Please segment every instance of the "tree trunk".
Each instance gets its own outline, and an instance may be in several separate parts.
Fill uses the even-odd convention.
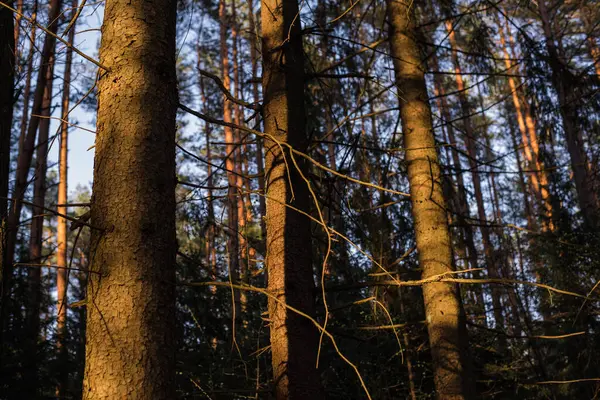
[[[281,142],[301,151],[306,151],[308,143],[305,127],[303,50],[298,5],[297,0],[263,0],[262,5],[262,42],[263,68],[264,118],[265,134],[269,136],[265,141],[265,165],[267,246],[266,263],[268,270],[268,288],[281,302],[311,315],[315,315],[314,284],[310,245],[311,240],[310,221],[307,217],[287,207],[287,204],[306,212],[310,209],[308,189],[301,175],[306,173],[305,163],[296,156],[299,172],[291,160],[291,154],[284,145],[280,146],[277,142]],[[316,368],[318,340],[318,333],[313,323],[269,298],[270,336],[275,393],[277,400],[292,399],[318,399],[323,397],[319,374]],[[286,160],[289,168],[286,172]]]
[[[400,106],[412,207],[419,261],[425,278],[452,271],[452,255],[442,189],[440,169],[435,145],[431,115],[419,47],[414,29],[415,19],[414,8],[395,0],[387,0],[387,10],[390,26],[390,42],[397,85],[403,94]],[[426,316],[433,363],[434,378],[438,399],[470,399],[472,379],[467,379],[467,355],[465,322],[457,285],[448,283],[436,283],[423,286]]]
[[[247,151],[241,151],[247,147],[242,144],[242,136],[240,130],[234,130],[235,152],[229,157],[233,157],[236,173],[236,184],[237,196],[236,200],[237,216],[238,225],[237,230],[239,270],[240,278],[243,283],[248,283],[248,256],[249,250],[246,238],[246,228],[248,219],[248,211],[247,204],[249,201],[246,175],[247,171],[244,160]],[[239,25],[237,21],[236,0],[231,0],[231,7],[232,52],[235,95],[236,98],[242,99],[243,93],[241,86],[241,69],[239,65],[238,40]],[[243,126],[243,110],[240,105],[234,104],[234,121],[237,126]],[[247,310],[247,293],[244,291],[240,291],[240,308],[243,315]],[[247,328],[247,319],[242,315],[243,326]]]
[[[585,226],[592,231],[597,230],[600,223],[600,205],[599,200],[594,190],[594,179],[589,170],[581,129],[578,125],[578,105],[579,100],[575,91],[575,84],[569,81],[573,76],[561,58],[555,42],[555,38],[545,0],[538,0],[538,9],[542,23],[546,46],[549,56],[548,61],[552,74],[552,82],[557,94],[568,150],[570,157],[577,195]]]
[[[13,12],[4,7],[0,7],[0,295],[1,308],[0,319],[0,360],[2,359],[3,347],[3,334],[8,311],[5,305],[5,301],[8,297],[9,286],[5,285],[8,275],[12,274],[12,269],[8,265],[7,252],[8,220],[8,186],[10,170],[10,151],[13,114],[13,100],[15,67],[14,63],[15,57],[14,53],[15,45],[14,39]]]
[[[477,151],[475,145],[475,132],[472,127],[470,119],[471,107],[469,101],[467,92],[462,77],[462,71],[458,57],[455,31],[452,23],[448,20],[446,24],[449,39],[452,49],[451,55],[454,66],[459,101],[464,120],[464,124],[465,130],[464,139],[468,155],[469,166],[471,171],[474,193],[477,206],[479,221],[488,273],[491,278],[500,278],[499,269],[495,261],[494,250],[487,221],[479,172],[479,167],[477,157]],[[502,312],[503,308],[501,299],[502,295],[500,290],[497,286],[493,286],[491,290],[493,311],[496,327],[500,329],[504,328],[504,317]],[[505,336],[501,335],[498,338],[499,346],[502,350],[506,348]]]
[[[14,47],[15,69],[20,69],[19,62],[20,55],[19,50],[20,25],[22,17],[23,7],[23,0],[17,0],[17,12],[15,16],[14,27]]]
[[[207,167],[207,207],[208,227],[207,231],[205,253],[206,259],[206,263],[211,274],[210,279],[215,281],[217,276],[217,265],[215,235],[215,218],[213,190],[214,183],[212,165],[212,151],[210,142],[211,136],[211,125],[205,122],[204,126],[206,147]],[[201,99],[204,109],[205,114],[208,106],[203,78],[200,76],[199,82]],[[214,297],[216,293],[216,287],[211,286],[210,290]],[[198,56],[200,61],[201,54],[200,49],[198,49]]]
[[[250,45],[251,68],[252,74],[253,100],[254,104],[258,104],[259,100],[258,71],[258,45],[259,41],[257,37],[257,32],[254,11],[254,4],[253,0],[247,0],[249,13],[250,36],[251,34]],[[258,175],[259,199],[258,197],[259,209],[259,214],[261,230],[261,238],[265,239],[266,235],[265,214],[266,216],[266,202],[264,188],[264,171],[263,148],[263,138],[256,137],[256,152],[255,159]],[[260,116],[257,112],[256,116],[254,129],[259,129],[258,125],[260,120]]]
[[[57,289],[57,335],[56,342],[59,364],[59,378],[56,392],[57,396],[62,398],[66,395],[68,380],[68,354],[66,345],[67,335],[67,301],[68,275],[67,245],[68,235],[66,218],[58,216],[57,221],[57,241],[58,245],[57,254]],[[59,170],[58,203],[60,205],[68,202],[68,124],[70,101],[71,70],[73,55],[73,49],[67,47],[63,84],[61,121],[59,159]],[[73,0],[72,5],[71,20],[77,15],[78,0]],[[68,33],[68,42],[73,44],[75,35],[75,24]],[[67,207],[58,206],[57,211],[61,214],[66,215],[68,211]]]
[[[227,245],[229,264],[229,273],[233,281],[237,281],[239,276],[239,251],[238,228],[237,193],[237,181],[235,173],[235,148],[234,133],[232,127],[224,126],[224,138],[226,143],[225,162],[228,183],[227,200]],[[229,23],[226,10],[226,0],[219,0],[219,7],[221,71],[222,81],[225,89],[231,93],[231,87],[229,57],[227,43],[227,28]],[[227,123],[233,123],[231,102],[223,94],[223,120]],[[239,301],[240,295],[237,289],[234,293],[234,308],[235,320],[239,315]]]
[[[465,244],[467,248],[470,268],[475,269],[479,268],[478,259],[478,255],[474,239],[474,230],[470,224],[471,218],[468,200],[459,153],[457,140],[449,111],[449,107],[446,100],[446,93],[438,77],[436,75],[434,84],[436,95],[439,101],[438,105],[442,119],[442,123],[446,125],[451,152],[452,159],[457,186],[457,201],[458,205],[457,210],[458,213],[457,218],[464,231]],[[483,294],[483,289],[477,286],[469,289],[473,290],[477,304],[477,312],[481,313],[485,324],[487,324],[487,319]],[[439,69],[439,64],[435,53],[432,57],[434,71]],[[475,271],[472,275],[476,278],[480,278],[480,271]]]
[[[43,98],[42,111],[39,128],[38,141],[36,152],[36,166],[34,172],[34,185],[32,215],[32,221],[30,227],[29,252],[29,262],[41,264],[45,261],[42,254],[43,246],[43,233],[46,186],[47,159],[52,101],[54,64],[55,60],[52,56],[47,72],[46,87]],[[28,398],[37,398],[39,383],[37,373],[39,361],[37,357],[37,348],[40,335],[40,310],[42,294],[41,281],[41,266],[28,269],[28,300],[26,328],[27,337],[25,350],[26,354],[25,367],[28,394]]]
[[[31,116],[22,149],[18,156],[15,183],[13,195],[14,200],[10,206],[7,225],[7,239],[5,265],[3,273],[2,308],[0,321],[5,325],[10,299],[10,289],[13,271],[13,264],[17,234],[22,206],[21,201],[27,188],[29,171],[32,161],[36,135],[40,121],[39,115],[42,111],[42,103],[51,60],[54,56],[56,40],[52,35],[47,34],[44,41],[34,96]],[[56,34],[62,0],[51,0],[49,7],[49,21],[53,21],[46,27],[52,33]]]
[[[82,399],[175,399],[175,258],[177,246],[175,228],[175,151],[176,113],[178,101],[175,64],[176,2],[171,0],[149,0],[142,2],[109,0],[105,6],[99,62],[111,69],[109,73],[101,72],[98,84],[98,112],[91,222],[97,229],[92,229],[92,253],[87,298],[86,364]]]
[[[27,124],[29,117],[29,110],[31,90],[31,80],[33,72],[33,63],[36,50],[35,44],[36,40],[37,27],[34,24],[31,28],[30,44],[31,43],[27,60],[27,68],[25,85],[23,93],[23,107],[20,126],[20,134],[19,139],[18,154],[21,154],[23,150],[23,146],[27,131]],[[31,18],[33,21],[37,21],[37,15],[38,1],[35,0],[33,7]]]
[[[554,213],[550,199],[548,178],[543,165],[540,160],[539,150],[539,146],[537,138],[536,125],[531,113],[530,109],[526,102],[521,100],[519,95],[522,91],[516,77],[508,76],[508,81],[515,112],[523,143],[522,149],[529,164],[529,169],[534,170],[530,175],[530,181],[536,197],[539,202],[545,218],[544,223],[545,230],[554,231],[554,222],[553,224]],[[519,71],[512,64],[509,50],[503,27],[500,21],[498,24],[500,39],[500,43],[503,50],[505,67],[508,74],[514,73]],[[507,22],[506,27],[508,31],[509,42],[512,46],[513,39]]]

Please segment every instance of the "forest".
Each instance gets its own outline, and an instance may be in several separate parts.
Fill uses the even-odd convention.
[[[246,399],[301,400],[396,399],[600,399],[600,1],[589,0],[0,0],[0,400],[73,399],[95,400]]]

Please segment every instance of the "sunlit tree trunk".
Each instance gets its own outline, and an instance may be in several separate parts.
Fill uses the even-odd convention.
[[[456,38],[454,28],[451,22],[447,20],[446,27],[450,43],[452,48],[451,56],[454,67],[459,101],[464,120],[464,129],[465,127],[464,139],[467,151],[477,209],[485,256],[489,276],[493,278],[500,278],[499,269],[495,259],[493,246],[487,221],[481,184],[477,154],[475,143],[476,138],[474,129],[472,127],[470,119],[471,108],[468,97],[467,89],[464,84],[462,76],[462,70],[458,56]],[[504,320],[503,309],[501,300],[502,294],[498,287],[494,286],[491,291],[492,297],[493,313],[496,325],[501,330],[504,326]],[[498,340],[500,348],[506,348],[505,338],[501,335]]]
[[[446,100],[447,95],[439,79],[435,77],[434,84],[436,97],[438,95],[438,106],[442,119],[442,123],[445,125],[450,145],[450,150],[457,187],[457,218],[463,229],[468,260],[471,268],[475,269],[479,268],[477,250],[475,245],[473,228],[470,223],[471,218],[468,200],[460,158],[457,141],[451,116],[449,112],[449,107]],[[468,288],[473,290],[477,304],[477,309],[482,315],[484,322],[486,321],[485,306],[482,287]],[[432,55],[433,66],[435,70],[439,70],[439,64],[436,56]],[[476,278],[480,277],[479,270],[473,273]]]
[[[566,137],[567,147],[570,157],[577,195],[584,222],[588,229],[597,230],[600,222],[600,205],[599,200],[594,190],[594,179],[589,168],[580,125],[578,126],[577,105],[579,101],[574,89],[576,85],[568,80],[572,75],[567,66],[561,58],[555,41],[555,37],[546,4],[546,0],[539,0],[537,4],[548,53],[548,61],[552,74],[552,82],[557,94],[564,133]]]
[[[233,129],[228,126],[224,126],[224,138],[226,143],[225,162],[228,183],[227,200],[227,249],[229,264],[229,274],[234,281],[237,281],[239,276],[239,246],[237,198],[237,181],[235,173],[236,169],[235,162],[235,142]],[[227,32],[229,24],[226,8],[226,0],[219,0],[220,39],[221,76],[224,87],[231,93],[231,86],[229,54],[227,40]],[[233,123],[232,108],[232,104],[223,94],[223,120],[227,123]],[[234,312],[239,318],[239,292],[235,290],[234,301]]]
[[[175,259],[177,247],[175,227],[175,151],[176,113],[178,102],[175,62],[176,2],[171,0],[147,0],[139,3],[126,0],[108,0],[105,4],[102,41],[100,48],[100,62],[110,68],[109,72],[101,71],[98,86],[98,109],[91,221],[93,225],[90,270],[87,294],[86,361],[83,389],[83,400],[112,399],[173,399],[177,397],[175,391]]]
[[[441,182],[440,168],[433,133],[433,128],[422,62],[414,28],[415,20],[414,8],[401,1],[387,0],[387,11],[390,27],[390,42],[398,88],[403,94],[399,104],[403,130],[416,240],[420,263],[424,278],[452,271],[452,255]],[[465,322],[457,285],[448,283],[436,283],[423,286],[426,316],[433,363],[433,371],[437,397],[441,399],[462,399],[471,397],[471,380],[467,378],[467,355]]]
[[[239,254],[239,271],[241,282],[248,283],[248,244],[246,238],[246,229],[248,218],[247,200],[249,200],[248,195],[243,192],[248,191],[247,182],[247,160],[245,163],[246,153],[246,145],[242,143],[242,136],[240,130],[234,130],[234,153],[230,156],[233,157],[236,173],[236,188],[237,192],[236,207],[238,225],[237,230],[237,235]],[[239,42],[238,34],[239,30],[237,18],[236,1],[232,0],[231,5],[232,54],[235,97],[241,99],[243,94],[241,87],[241,79],[238,48]],[[243,126],[243,111],[240,105],[234,104],[234,121],[237,126]],[[245,314],[247,310],[247,295],[245,291],[240,291],[240,306],[242,314]],[[242,316],[245,326],[246,322],[245,316]]]
[[[15,65],[15,69],[19,68],[19,64],[20,52],[19,47],[20,29],[20,25],[22,17],[23,9],[23,0],[17,0],[16,8],[17,12],[14,17],[14,43],[15,47],[14,49]]]
[[[56,393],[59,398],[65,396],[68,382],[68,358],[66,338],[67,334],[67,299],[68,277],[67,242],[68,238],[67,221],[64,217],[58,216],[57,221],[57,237],[58,247],[56,256],[58,268],[56,272],[57,276],[57,337],[56,342],[59,364],[59,378]],[[62,105],[59,148],[59,167],[58,206],[57,211],[61,214],[66,215],[68,211],[67,207],[60,206],[68,202],[68,184],[67,180],[68,166],[68,124],[70,101],[71,70],[73,57],[73,48],[67,48],[63,81]],[[68,34],[68,42],[73,44],[75,36],[75,25],[73,25]],[[72,0],[71,20],[77,13],[78,0]]]
[[[508,74],[508,81],[514,108],[523,143],[522,150],[529,164],[529,169],[534,169],[530,176],[531,184],[545,217],[544,222],[545,229],[550,231],[554,230],[553,220],[554,216],[548,186],[549,185],[547,175],[543,165],[540,160],[539,147],[537,138],[536,125],[530,111],[529,107],[519,94],[522,92],[518,78],[510,75],[518,73],[518,69],[512,64],[505,33],[501,22],[498,22],[498,28],[500,39],[500,44],[503,51],[505,67]],[[511,46],[513,41],[508,24],[507,27],[509,39]]]
[[[265,151],[266,218],[267,234],[266,264],[268,271],[268,290],[275,295],[280,302],[269,298],[270,336],[275,397],[279,400],[290,399],[318,399],[323,397],[319,374],[316,368],[318,340],[318,331],[310,321],[286,308],[286,304],[310,315],[315,315],[314,285],[310,246],[311,236],[310,219],[285,205],[309,212],[308,188],[301,175],[307,173],[303,160],[296,155],[294,164],[286,145],[301,151],[307,151],[308,141],[305,126],[303,50],[297,0],[265,0],[261,3],[264,111]]]

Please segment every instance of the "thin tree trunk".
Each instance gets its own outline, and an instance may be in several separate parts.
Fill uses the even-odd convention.
[[[543,32],[545,37],[546,48],[549,56],[548,61],[552,74],[552,82],[557,94],[567,144],[567,148],[570,155],[571,163],[579,204],[586,227],[592,231],[598,229],[600,221],[600,205],[599,200],[594,190],[594,178],[589,171],[586,152],[584,146],[581,129],[577,121],[577,109],[578,99],[574,89],[575,85],[568,81],[572,75],[562,60],[555,42],[555,36],[551,24],[545,0],[538,0],[538,9],[542,23]]]
[[[57,269],[57,337],[56,342],[59,364],[59,377],[56,392],[57,396],[61,398],[66,395],[68,379],[67,326],[67,303],[68,275],[67,244],[68,236],[66,219],[58,215],[57,222],[57,240],[58,244],[57,255],[57,265],[62,268]],[[58,204],[66,204],[68,200],[68,124],[70,101],[71,70],[73,55],[73,49],[67,47],[63,84],[60,139],[59,160],[59,171]],[[72,0],[71,20],[77,15],[78,0]],[[68,42],[73,44],[75,36],[75,24],[68,33]],[[57,210],[60,214],[67,215],[68,208],[59,206]]]
[[[47,71],[46,88],[43,99],[42,108],[42,117],[39,126],[38,142],[36,152],[36,167],[34,171],[34,189],[33,196],[32,221],[30,227],[29,252],[29,262],[41,264],[45,261],[43,257],[43,238],[44,212],[45,201],[48,143],[52,102],[54,63],[54,57],[52,57]],[[37,347],[40,336],[41,286],[42,269],[38,267],[28,269],[28,300],[26,328],[27,339],[25,369],[27,384],[28,398],[37,398],[39,385],[37,372],[39,361],[37,357]]]
[[[271,139],[265,141],[265,179],[267,200],[266,209],[267,243],[266,262],[268,270],[268,290],[276,295],[278,300],[309,315],[315,315],[314,284],[310,245],[311,238],[310,219],[285,206],[290,203],[293,207],[309,212],[309,198],[308,189],[301,175],[306,173],[305,163],[296,156],[297,169],[291,159],[291,153],[277,142],[284,143],[300,151],[307,151],[308,140],[305,128],[304,87],[304,73],[302,39],[298,5],[297,0],[263,0],[261,9],[262,23],[263,85],[264,101],[264,131]],[[318,340],[318,331],[309,320],[292,312],[282,304],[269,298],[270,336],[274,385],[276,399],[318,399],[323,397],[319,374],[316,368]],[[286,160],[289,168],[286,172]]]
[[[86,362],[83,389],[83,400],[110,399],[176,399],[175,386],[175,259],[177,247],[175,225],[175,151],[176,113],[178,103],[175,54],[176,22],[176,2],[172,0],[147,0],[143,2],[131,2],[127,0],[109,0],[105,6],[99,62],[111,69],[98,82],[98,112],[91,222],[97,229],[92,229],[92,253],[87,294]]]
[[[208,229],[206,243],[206,262],[211,274],[211,280],[216,280],[217,274],[216,245],[215,240],[215,219],[213,189],[214,182],[211,161],[212,163],[212,151],[210,142],[211,136],[211,125],[206,122],[204,126],[205,130],[206,154],[208,163],[207,166],[207,203]],[[204,110],[206,112],[208,103],[206,98],[205,87],[201,76],[199,80],[201,98]],[[216,287],[211,286],[211,291],[213,295],[216,294]],[[198,49],[198,57],[201,57],[200,49]]]
[[[15,16],[14,27],[14,47],[15,69],[20,68],[19,63],[20,54],[19,49],[20,25],[22,17],[23,7],[23,0],[17,0],[17,12]]]
[[[251,69],[252,73],[253,100],[254,104],[258,104],[259,100],[258,62],[258,46],[259,42],[257,34],[257,30],[255,21],[254,6],[253,0],[247,0],[249,15],[250,33],[251,39],[249,40],[250,44]],[[266,207],[266,202],[264,188],[264,183],[265,179],[264,174],[263,145],[263,139],[256,137],[256,148],[255,161],[259,177],[258,178],[259,196],[258,200],[259,204],[259,213],[262,238],[266,238],[266,227],[265,223]],[[260,116],[257,112],[255,120],[255,129],[259,129],[258,125],[260,120]]]
[[[237,181],[235,173],[235,142],[233,128],[226,126],[224,128],[224,137],[226,144],[226,160],[225,164],[227,172],[228,187],[227,196],[227,216],[228,220],[227,241],[227,247],[229,263],[229,273],[233,281],[237,281],[239,274],[239,252],[237,198]],[[227,44],[227,28],[229,24],[226,9],[226,0],[219,0],[220,37],[221,73],[225,89],[231,93],[231,89],[229,56]],[[227,123],[233,123],[231,102],[223,94],[223,120]],[[239,315],[239,291],[234,291],[234,308],[235,320]]]
[[[451,153],[457,185],[458,220],[463,226],[466,247],[468,251],[468,257],[471,268],[475,269],[479,268],[478,259],[478,255],[474,239],[473,229],[469,222],[471,218],[468,200],[458,148],[458,144],[448,106],[446,99],[446,93],[439,79],[435,79],[434,84],[439,107],[442,118],[442,123],[446,125],[446,130],[450,144]],[[475,296],[478,308],[487,324],[487,318],[485,310],[485,303],[483,295],[483,289],[480,287],[469,288],[474,291]],[[432,58],[433,63],[432,67],[436,70],[440,67],[437,58],[434,54]],[[478,270],[473,275],[477,278],[481,276]]]
[[[246,239],[246,229],[248,212],[245,201],[247,196],[244,192],[247,189],[243,175],[243,159],[245,152],[241,151],[245,147],[242,143],[241,131],[235,129],[234,134],[234,152],[230,157],[234,159],[235,170],[237,173],[236,177],[237,201],[236,200],[238,226],[236,230],[238,243],[239,271],[241,282],[248,283],[248,245]],[[239,29],[237,21],[236,0],[231,0],[231,7],[232,53],[235,96],[241,99],[242,97],[238,47],[238,33]],[[234,121],[237,126],[242,126],[243,122],[243,111],[240,105],[234,104]],[[247,310],[247,295],[246,291],[240,291],[240,308],[243,315]],[[244,328],[247,324],[246,318],[242,316]]]
[[[522,91],[519,83],[516,77],[509,76],[508,80],[514,107],[523,143],[522,149],[529,164],[529,169],[535,170],[530,175],[530,180],[536,196],[541,207],[545,217],[544,224],[545,229],[553,232],[554,228],[553,220],[554,212],[550,199],[548,179],[543,165],[540,160],[539,149],[535,122],[531,114],[530,109],[525,101],[522,106],[522,101],[519,95]],[[500,39],[500,43],[503,50],[505,67],[509,74],[517,70],[512,64],[509,50],[503,27],[500,21],[498,24]],[[512,47],[513,40],[507,23],[506,27],[508,31],[509,41]]]
[[[452,60],[454,65],[459,101],[464,120],[465,134],[465,144],[467,149],[469,164],[471,170],[474,193],[476,201],[478,213],[478,217],[481,225],[480,230],[482,236],[485,256],[488,272],[491,278],[499,278],[500,276],[498,267],[495,262],[494,251],[490,236],[484,203],[475,144],[475,132],[472,127],[469,116],[471,112],[468,96],[462,77],[462,71],[458,57],[455,31],[451,22],[447,21],[446,26],[450,43],[452,48]],[[494,286],[491,291],[492,297],[493,313],[496,325],[496,327],[502,329],[504,325],[503,309],[501,300],[502,294],[498,287]],[[498,339],[500,349],[506,349],[506,344],[505,337],[501,334]]]
[[[12,270],[8,265],[7,249],[8,229],[8,186],[10,170],[10,155],[11,135],[13,116],[13,99],[15,66],[14,62],[15,58],[14,53],[15,49],[13,19],[13,12],[4,7],[0,7],[0,303],[1,310],[0,317],[0,364],[3,356],[4,331],[8,308],[4,305],[8,295],[9,286],[5,285],[5,281]]]
[[[441,182],[441,176],[433,133],[433,128],[422,62],[414,28],[415,20],[414,8],[400,1],[387,0],[387,12],[390,25],[390,42],[398,88],[404,93],[399,104],[403,130],[416,240],[420,264],[423,271],[423,278],[452,271],[452,255]],[[433,363],[434,380],[438,399],[462,399],[471,397],[471,379],[467,379],[468,361],[465,321],[457,285],[445,283],[436,283],[423,287],[424,302]]]
[[[27,123],[29,119],[29,111],[31,88],[31,80],[33,72],[33,62],[36,49],[35,45],[37,28],[34,24],[31,28],[30,45],[27,63],[27,68],[25,85],[23,93],[23,107],[20,126],[20,134],[19,139],[18,154],[21,154],[23,150],[23,146],[27,131]],[[33,21],[37,21],[37,15],[38,1],[35,0],[31,17]]]
[[[40,121],[44,91],[45,91],[50,61],[54,56],[56,40],[52,35],[47,34],[43,45],[32,109],[32,113],[23,145],[23,151],[18,154],[16,176],[13,196],[14,200],[10,206],[7,227],[7,240],[5,264],[3,276],[2,303],[2,310],[0,314],[0,321],[5,325],[10,299],[10,289],[13,271],[13,264],[17,234],[22,206],[22,200],[28,185],[28,177],[34,151],[36,135]],[[49,18],[50,24],[47,28],[51,33],[56,33],[62,0],[51,0],[49,7]]]

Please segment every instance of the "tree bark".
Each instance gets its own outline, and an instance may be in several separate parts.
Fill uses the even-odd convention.
[[[412,207],[419,261],[423,272],[423,278],[452,271],[452,255],[441,182],[441,176],[433,133],[433,129],[424,74],[424,70],[414,29],[414,8],[401,1],[387,0],[387,10],[390,27],[390,41],[397,85],[403,94],[400,106]],[[426,316],[433,363],[434,380],[438,399],[459,399],[470,398],[472,380],[467,379],[467,363],[466,332],[459,291],[457,285],[442,283],[435,283],[423,287]]]
[[[265,165],[267,246],[266,263],[268,270],[268,290],[282,302],[310,315],[315,315],[314,284],[310,245],[311,240],[310,221],[307,217],[287,207],[287,203],[307,213],[309,199],[308,188],[301,175],[306,173],[305,163],[296,156],[298,171],[285,144],[300,151],[306,151],[308,142],[305,126],[303,49],[298,6],[297,0],[263,0],[262,5],[262,33],[264,120],[265,133],[270,138],[265,140]],[[294,313],[273,299],[269,299],[270,335],[275,396],[278,400],[291,399],[318,399],[323,397],[319,374],[316,368],[318,340],[318,332],[309,320]]]
[[[86,363],[83,391],[83,400],[110,399],[175,399],[175,257],[177,248],[175,226],[175,139],[178,98],[175,64],[176,2],[172,0],[152,0],[133,2],[122,0],[108,0],[105,5],[102,40],[100,48],[100,62],[110,68],[110,73],[101,72],[98,84],[98,111],[91,221],[97,229],[92,229],[92,252],[87,297]]]
[[[229,273],[233,281],[237,281],[239,276],[239,248],[237,194],[237,181],[235,173],[235,142],[233,129],[228,126],[224,126],[224,138],[226,143],[225,162],[228,183],[227,200],[227,248],[229,263]],[[231,87],[229,53],[227,43],[227,28],[229,25],[226,9],[226,0],[219,0],[219,7],[221,72],[224,88],[231,93]],[[233,123],[232,112],[232,103],[223,94],[223,120],[227,123]],[[235,291],[234,296],[234,309],[235,319],[239,318],[239,301],[240,295],[239,291]]]
[[[59,378],[56,393],[58,397],[65,397],[68,383],[68,354],[66,345],[67,335],[67,300],[68,278],[67,242],[68,238],[67,221],[64,217],[57,216],[57,266],[61,268],[56,270],[57,278],[57,335],[56,342],[59,364]],[[68,200],[68,124],[70,101],[71,70],[73,55],[73,51],[71,47],[67,48],[63,84],[61,122],[60,132],[59,169],[58,204],[66,204]],[[71,19],[77,16],[78,0],[72,0],[72,6]],[[75,23],[68,34],[68,42],[73,44],[75,36]],[[57,210],[60,214],[67,215],[68,208],[59,206]]]

